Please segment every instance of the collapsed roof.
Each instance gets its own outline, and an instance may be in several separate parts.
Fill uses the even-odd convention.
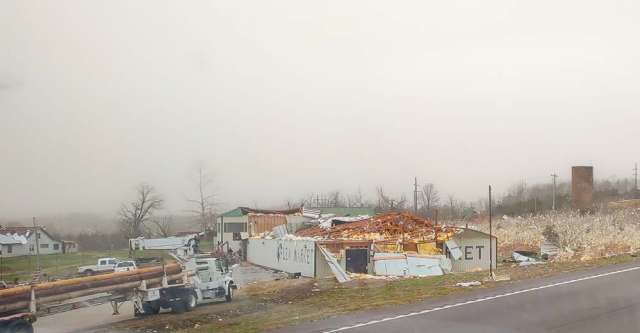
[[[412,214],[394,212],[379,215],[369,218],[353,222],[336,225],[328,229],[318,226],[312,227],[298,231],[295,235],[305,237],[319,237],[329,239],[358,239],[381,240],[396,240],[404,238],[406,240],[434,240],[436,227],[432,221]],[[453,233],[453,229],[449,227],[443,227],[437,226],[437,232]]]

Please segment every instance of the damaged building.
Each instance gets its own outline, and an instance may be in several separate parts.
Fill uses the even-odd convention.
[[[351,276],[368,275],[391,276],[421,276],[440,275],[448,273],[488,270],[491,262],[496,266],[497,239],[477,230],[437,225],[430,220],[406,213],[388,213],[374,216],[320,217],[304,223],[315,223],[314,226],[300,230],[294,233],[278,234],[271,233],[260,237],[251,237],[247,240],[248,262],[294,274],[317,278],[334,277],[346,280]]]
[[[310,218],[303,216],[303,208],[299,208],[286,210],[270,210],[254,209],[246,207],[239,207],[222,214],[218,216],[216,223],[216,230],[214,240],[215,244],[228,244],[231,250],[237,251],[243,248],[243,240],[271,231],[276,227],[283,225],[287,226],[289,230],[293,231],[302,226],[302,223]]]

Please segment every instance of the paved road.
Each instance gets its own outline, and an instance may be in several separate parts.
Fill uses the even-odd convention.
[[[436,332],[441,333],[464,332],[574,332],[578,333],[597,332],[640,332],[640,266],[636,263],[624,265],[610,266],[593,270],[559,275],[554,277],[521,282],[514,282],[496,289],[483,290],[469,294],[411,305],[346,316],[341,316],[279,331],[281,332],[344,332],[353,333],[376,332]]]

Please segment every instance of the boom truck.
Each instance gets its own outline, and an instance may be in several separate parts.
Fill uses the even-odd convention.
[[[136,315],[151,314],[157,314],[162,309],[170,309],[174,312],[190,311],[196,306],[201,303],[219,300],[230,302],[237,287],[233,280],[226,258],[199,253],[199,234],[186,237],[172,237],[153,239],[136,238],[130,240],[130,250],[171,250],[170,255],[183,266],[189,277],[172,285],[164,285],[150,289],[146,284],[140,287],[131,298],[134,303],[134,310]]]
[[[167,239],[131,239],[130,246],[139,250],[168,250],[177,263],[171,263],[160,266],[139,268],[131,271],[117,272],[0,289],[0,333],[33,333],[33,324],[38,317],[109,302],[115,315],[119,314],[119,308],[124,302],[131,301],[134,305],[134,316],[158,314],[162,308],[178,313],[192,310],[197,304],[218,300],[230,302],[237,287],[234,282],[226,259],[218,258],[206,253],[197,253],[198,234],[186,237],[171,237]],[[89,296],[95,296],[94,298],[77,300]]]

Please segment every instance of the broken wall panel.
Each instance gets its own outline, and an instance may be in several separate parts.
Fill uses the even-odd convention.
[[[250,233],[251,236],[260,234],[266,232],[272,231],[274,227],[287,224],[287,216],[280,214],[248,214],[248,221]]]
[[[376,275],[393,276],[436,276],[444,274],[441,264],[441,258],[439,257],[412,256],[399,253],[376,253],[374,256],[374,269]]]
[[[299,273],[303,276],[308,277],[315,277],[315,241],[306,240],[270,239],[261,239],[253,238],[248,240],[247,251],[247,261],[257,265],[289,273]]]

